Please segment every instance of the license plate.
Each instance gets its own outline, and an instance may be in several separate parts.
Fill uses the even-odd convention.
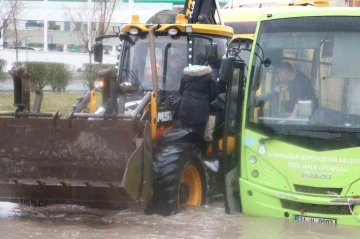
[[[332,224],[336,224],[336,219],[322,218],[312,217],[308,217],[297,215],[295,216],[295,220],[300,221],[310,222],[319,223]]]

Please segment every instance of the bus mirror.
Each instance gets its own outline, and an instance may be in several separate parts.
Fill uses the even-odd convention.
[[[231,85],[233,80],[234,65],[235,59],[234,57],[226,57],[222,59],[222,60],[219,77],[219,81],[223,82],[227,85]]]
[[[102,63],[103,57],[103,44],[101,43],[95,43],[93,47],[94,57],[94,61],[97,62]]]
[[[218,55],[218,48],[217,44],[213,43],[209,43],[205,45],[205,53],[208,59],[211,58],[217,59]]]

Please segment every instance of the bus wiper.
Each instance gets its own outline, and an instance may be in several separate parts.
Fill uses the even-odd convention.
[[[326,135],[327,137],[321,137],[318,135],[319,138],[336,139],[340,139],[344,138],[344,135],[349,135],[346,137],[355,137],[356,139],[360,139],[360,132],[343,131],[333,130],[325,130],[309,129],[306,129],[302,130],[297,130],[299,131],[308,132],[319,133],[323,135],[324,136]]]
[[[282,134],[280,135],[272,136],[264,138],[261,138],[258,140],[260,144],[258,151],[258,152],[260,155],[264,155],[266,151],[266,149],[265,145],[267,141],[269,141],[282,138],[289,136],[290,135],[286,135]]]
[[[259,143],[261,144],[265,144],[268,141],[279,139],[282,139],[290,136],[301,137],[308,137],[315,136],[318,138],[327,138],[329,139],[340,138],[340,134],[343,133],[352,134],[355,132],[340,132],[332,130],[324,130],[306,129],[297,130],[293,131],[293,134],[279,134],[278,132],[276,136],[264,137],[259,139]],[[310,136],[309,132],[315,134],[311,135]],[[360,138],[360,132],[357,136]],[[325,133],[328,137],[324,137],[326,136],[324,135]],[[329,137],[329,134],[330,136],[334,136],[333,137]]]
[[[263,145],[268,141],[274,140],[277,139],[284,138],[285,136],[289,136],[287,135],[275,135],[277,136],[272,136],[264,138],[260,138],[259,141],[260,144]]]

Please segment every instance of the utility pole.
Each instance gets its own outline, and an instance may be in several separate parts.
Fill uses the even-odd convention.
[[[134,4],[134,0],[129,0],[128,2],[131,14],[132,16],[133,12]]]
[[[44,39],[43,37],[44,44],[43,51],[46,52],[48,51],[48,16],[45,14],[44,25]],[[48,9],[48,1],[46,0],[43,1],[43,6],[44,12],[46,12]]]
[[[91,29],[91,21],[92,17],[89,16],[87,19],[87,23],[88,39],[88,44],[89,60],[90,66],[91,68],[92,60],[92,46]],[[91,0],[88,0],[89,8],[87,8],[92,10],[91,11],[93,14],[94,10],[95,9],[91,9],[91,4],[92,3]],[[94,0],[94,4],[95,6],[95,2]]]
[[[28,37],[26,34],[25,39],[26,54],[26,62],[28,62]],[[27,35],[27,31],[25,29],[25,31]]]

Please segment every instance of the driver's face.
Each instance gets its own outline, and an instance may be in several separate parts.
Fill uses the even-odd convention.
[[[292,79],[292,75],[291,72],[289,72],[285,70],[280,70],[278,74],[278,77],[280,81],[280,83],[285,84],[286,84]]]

